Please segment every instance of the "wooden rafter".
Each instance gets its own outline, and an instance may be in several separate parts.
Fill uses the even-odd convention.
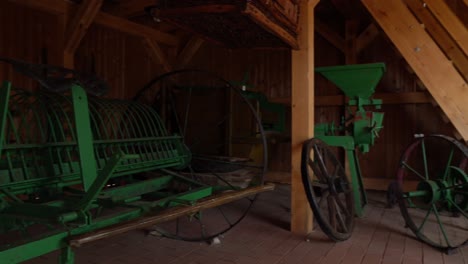
[[[320,19],[316,18],[315,23],[315,31],[331,44],[339,50],[344,53],[345,51],[345,39],[332,29],[325,23],[320,20]]]
[[[454,126],[465,140],[468,140],[468,103],[468,85],[452,64],[447,58],[434,41],[407,8],[402,0],[386,1],[362,0],[362,2],[406,60],[451,121]]]
[[[73,18],[69,23],[69,25],[66,31],[65,40],[65,52],[70,54],[74,54],[80,43],[82,39],[85,35],[89,27],[102,6],[103,0],[84,0],[79,6],[76,13]]]
[[[176,68],[183,68],[187,66],[187,65],[196,53],[200,48],[203,45],[204,41],[202,38],[195,36],[188,41],[182,50],[177,57],[176,64]]]
[[[449,33],[464,52],[468,56],[468,31],[461,21],[458,18],[455,14],[444,1],[438,0],[424,0],[427,6],[439,21],[445,28]]]
[[[142,37],[147,37],[164,44],[172,46],[178,46],[179,40],[174,36],[141,24],[135,23],[128,20],[111,15],[100,11],[96,16],[94,22],[100,25],[117,30],[121,32]],[[39,9],[48,12],[58,15],[63,15],[76,9],[77,5],[71,2],[60,0],[43,0],[39,1],[27,0],[8,0],[25,6]]]
[[[379,34],[379,30],[375,24],[372,23],[357,37],[356,42],[356,51],[358,54],[364,50]]]
[[[247,2],[245,9],[243,11],[244,14],[248,16],[265,29],[273,33],[294,49],[298,49],[298,44],[297,39],[281,26],[275,23],[267,16],[266,16],[264,12],[257,8],[253,3]],[[316,0],[311,0],[314,1]]]

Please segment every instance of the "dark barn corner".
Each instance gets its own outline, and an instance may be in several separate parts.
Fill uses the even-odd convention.
[[[322,263],[468,263],[468,0],[40,0],[0,0],[0,264],[25,263],[34,264],[169,263],[269,264]]]

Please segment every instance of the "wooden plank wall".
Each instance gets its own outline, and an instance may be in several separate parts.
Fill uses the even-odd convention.
[[[144,48],[141,39],[93,24],[83,39],[75,57],[76,69],[95,72],[109,82],[111,89],[109,97],[130,98],[149,80],[163,72],[162,67],[153,61]],[[262,92],[270,98],[279,99],[291,98],[291,55],[289,50],[230,50],[206,42],[195,55],[187,67],[204,69],[215,72],[227,80],[240,81],[248,71],[250,75],[249,83],[254,90]],[[414,133],[449,133],[449,129],[431,104],[384,105],[385,118],[384,128],[370,153],[362,156],[362,168],[366,178],[391,180],[394,176],[402,150],[412,139]],[[0,56],[11,57],[34,62],[48,62],[56,64],[61,63],[63,52],[63,44],[56,41],[59,30],[57,18],[52,15],[20,6],[8,1],[0,1]],[[384,35],[380,34],[358,57],[358,63],[377,62],[381,61],[387,63],[387,71],[376,92],[408,92],[419,91],[415,76],[407,70],[406,63],[398,54]],[[290,168],[290,149],[289,142],[279,142],[270,146],[272,153],[270,160],[272,170],[282,172],[276,181],[288,181]],[[324,66],[344,64],[344,55],[316,33],[316,66]],[[316,107],[315,116],[316,122],[338,122],[344,109],[334,106]],[[12,73],[11,69],[0,62],[0,81],[4,79],[13,80],[16,86],[31,88],[36,87],[32,82]],[[316,76],[316,96],[340,94],[339,90],[322,78]],[[446,0],[454,10],[462,10],[459,0]],[[461,17],[466,24],[467,17]]]

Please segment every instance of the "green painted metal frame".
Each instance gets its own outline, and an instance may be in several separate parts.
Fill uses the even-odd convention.
[[[0,163],[0,177],[17,178],[14,182],[0,182],[0,201],[5,201],[0,208],[0,230],[20,230],[26,226],[37,224],[55,225],[60,231],[16,245],[10,245],[0,249],[0,258],[3,263],[18,263],[60,249],[60,263],[74,263],[74,254],[67,241],[70,236],[83,234],[140,217],[150,212],[157,212],[169,207],[185,204],[192,204],[213,194],[214,188],[165,170],[170,167],[183,167],[191,156],[182,145],[181,137],[164,134],[165,128],[155,118],[156,113],[146,111],[138,105],[134,106],[143,116],[137,117],[126,107],[122,115],[139,122],[140,127],[126,133],[144,135],[144,137],[126,140],[121,138],[125,132],[105,127],[96,132],[96,124],[106,123],[105,118],[112,120],[112,105],[95,99],[91,105],[83,88],[77,85],[72,85],[70,99],[61,95],[41,94],[32,98],[28,92],[17,92],[10,96],[11,84],[6,81],[0,91],[0,104],[5,107],[0,108],[0,151],[0,155],[7,160]],[[27,142],[28,136],[32,138],[31,131],[20,131],[13,124],[27,125],[26,116],[15,116],[7,110],[14,103],[24,103],[29,101],[33,102],[25,105],[32,111],[29,115],[51,127],[58,127],[47,131],[51,136],[46,139],[43,124],[37,121],[39,138],[42,143]],[[120,187],[103,190],[109,179],[162,168],[167,174],[154,178],[132,182]],[[17,194],[31,195],[42,189],[59,193],[65,191],[72,194],[61,198],[41,203],[33,203],[17,198]],[[141,201],[141,195],[155,193],[168,187],[172,182],[179,182],[190,187],[185,191],[171,194],[154,201]],[[103,217],[94,215],[102,207],[122,207],[126,210]],[[27,156],[28,151],[35,154],[44,152],[52,164],[40,164],[39,157]],[[116,139],[96,139],[92,136],[100,133],[108,135],[114,133]],[[47,101],[54,99],[49,105],[37,104],[41,97],[47,97]],[[18,143],[8,145],[6,138],[14,137]],[[40,108],[48,114],[41,118],[36,108]],[[106,153],[117,147],[121,149],[110,156]],[[104,118],[95,113],[101,113],[106,109],[110,109]],[[51,173],[48,177],[36,178],[42,173]],[[66,107],[58,104],[56,100],[62,100]],[[67,107],[71,108],[72,115],[67,115]],[[166,159],[161,161],[156,158],[157,154]],[[147,125],[159,130],[150,129],[145,131]],[[82,190],[76,188],[75,185],[82,185]],[[115,121],[110,123],[113,127],[117,126]],[[73,159],[71,155],[77,155],[77,159]]]
[[[347,105],[356,107],[357,109],[353,111],[347,108],[353,118],[351,130],[346,125],[343,116],[341,125],[337,127],[332,123],[323,123],[315,125],[315,136],[331,146],[340,147],[344,149],[347,155],[349,162],[355,207],[355,212],[358,217],[364,217],[364,208],[368,201],[367,196],[364,190],[362,175],[356,150],[357,149],[364,153],[368,152],[382,126],[383,120],[383,113],[368,111],[363,106],[374,106],[377,110],[381,108],[382,100],[378,99],[371,99],[376,87],[382,76],[385,70],[385,64],[381,63],[368,64],[348,65],[316,68],[315,71],[321,74],[340,88],[350,99]],[[340,132],[346,131],[351,131],[349,135],[336,135]]]

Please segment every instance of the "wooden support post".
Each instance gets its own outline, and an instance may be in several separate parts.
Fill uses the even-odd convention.
[[[345,58],[346,64],[356,64],[357,62],[357,32],[359,24],[359,21],[355,20],[346,20],[345,25]]]
[[[299,50],[292,51],[292,134],[291,147],[292,151],[291,190],[291,231],[297,234],[306,235],[312,231],[312,226],[313,220],[311,211],[302,183],[300,167],[301,159],[301,150],[303,142],[313,136],[314,132],[314,9],[319,0],[303,0],[300,5],[299,32],[298,40],[299,46]]]
[[[437,102],[449,118],[455,127],[465,140],[468,140],[468,85],[452,64],[443,53],[434,41],[422,27],[401,0],[384,1],[366,0],[361,1],[398,49],[427,88]]]

